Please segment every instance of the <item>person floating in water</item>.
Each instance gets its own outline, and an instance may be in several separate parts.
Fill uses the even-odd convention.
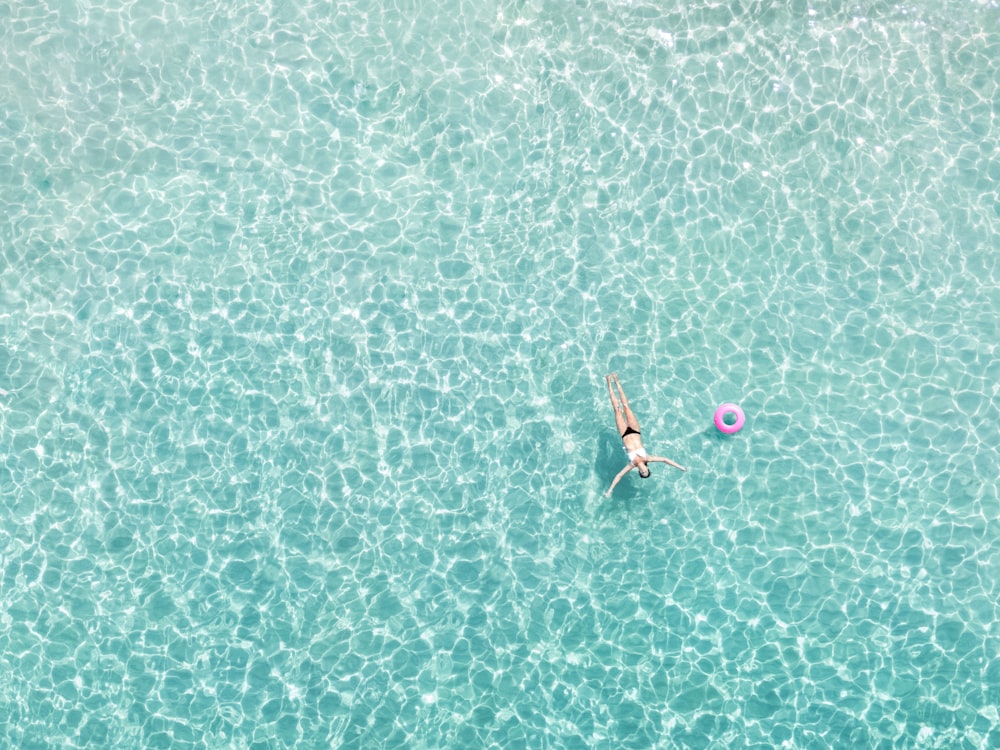
[[[638,468],[640,477],[645,478],[650,477],[649,462],[663,462],[683,471],[687,470],[667,457],[649,456],[643,447],[639,424],[629,405],[627,398],[621,386],[616,373],[605,376],[611,402],[615,415],[616,425],[630,463],[620,471],[605,494],[609,498],[615,487],[624,476],[634,468]],[[617,386],[617,395],[614,391]]]

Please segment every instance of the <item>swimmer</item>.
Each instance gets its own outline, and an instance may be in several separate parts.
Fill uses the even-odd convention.
[[[616,373],[606,377],[610,400],[615,413],[616,425],[630,463],[620,471],[605,494],[605,497],[610,497],[614,488],[625,475],[634,468],[638,468],[640,477],[648,478],[651,474],[647,463],[662,462],[686,472],[686,469],[668,458],[648,455],[643,447],[639,424],[634,414],[631,410]],[[613,386],[617,387],[618,395],[616,396]]]

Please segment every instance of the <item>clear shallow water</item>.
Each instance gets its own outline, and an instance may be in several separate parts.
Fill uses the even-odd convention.
[[[1000,747],[998,619],[998,227],[1000,14],[994,4],[722,6],[491,4],[445,2],[366,9],[356,4],[3,5],[0,184],[7,219],[0,226],[0,508],[0,704],[3,744],[20,747]],[[650,483],[629,475],[609,501],[600,496],[623,462],[602,380],[619,371],[651,449],[689,466],[687,475],[656,468]],[[710,415],[724,399],[743,404],[749,425],[733,439],[715,433]]]

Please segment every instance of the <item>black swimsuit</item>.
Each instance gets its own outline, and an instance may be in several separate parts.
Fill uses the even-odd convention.
[[[627,426],[625,431],[623,432],[621,436],[624,441],[625,436],[626,437],[631,434],[641,435],[640,431],[634,429],[630,426]]]

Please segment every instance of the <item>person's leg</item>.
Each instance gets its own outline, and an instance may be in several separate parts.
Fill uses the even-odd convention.
[[[616,425],[618,430],[618,434],[621,435],[627,426],[627,422],[622,413],[622,407],[616,396],[612,386],[612,376],[608,375],[606,378],[611,404],[615,415]]]
[[[614,380],[618,390],[620,401],[623,407],[626,426],[638,432],[640,429],[638,421],[634,414],[630,408],[629,403],[616,374],[614,374]],[[621,428],[622,433],[625,428]]]

